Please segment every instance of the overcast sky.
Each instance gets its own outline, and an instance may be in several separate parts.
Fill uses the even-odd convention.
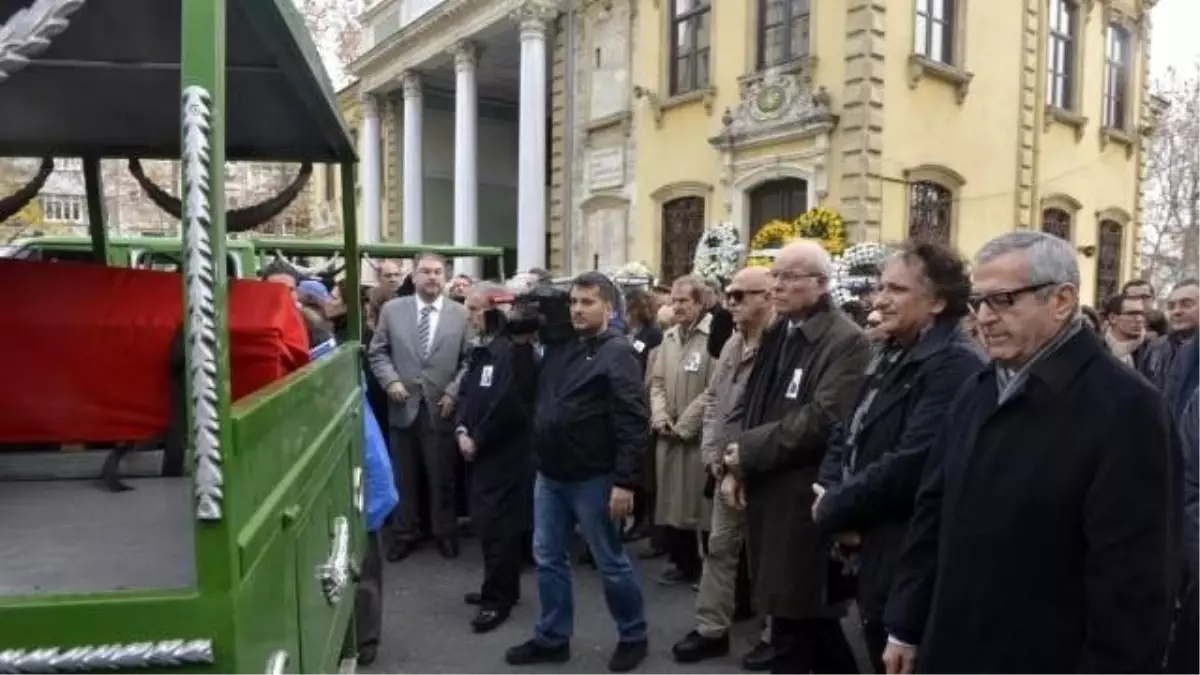
[[[1151,61],[1152,77],[1157,78],[1162,77],[1168,68],[1173,66],[1178,70],[1188,71],[1200,58],[1200,0],[1160,0],[1152,15],[1153,32],[1151,46]]]

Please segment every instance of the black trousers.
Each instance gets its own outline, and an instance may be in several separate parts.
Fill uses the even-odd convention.
[[[511,608],[520,598],[520,574],[526,550],[526,532],[499,536],[479,532],[484,560],[484,578],[480,593],[482,608],[504,610]]]
[[[1197,584],[1194,579],[1188,589],[1183,592],[1179,608],[1176,614],[1172,640],[1167,660],[1167,673],[1200,673],[1200,596]]]
[[[670,562],[674,564],[676,568],[688,578],[698,580],[703,570],[703,563],[696,531],[669,527],[664,527],[666,550]]]
[[[378,533],[368,533],[367,546],[362,564],[360,579],[356,589],[355,600],[355,618],[356,644],[359,649],[369,646],[379,646],[381,632],[383,595],[382,590],[382,577],[383,569],[381,549]]]
[[[793,619],[772,617],[771,643],[775,651],[775,655],[771,670],[772,673],[807,673],[852,674],[858,672],[856,661],[838,619],[834,618],[808,619]]]

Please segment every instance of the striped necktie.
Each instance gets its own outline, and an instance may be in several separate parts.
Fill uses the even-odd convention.
[[[425,305],[421,310],[418,327],[418,338],[421,349],[421,354],[424,359],[428,355],[430,344],[430,320],[431,314],[434,308],[430,305]]]

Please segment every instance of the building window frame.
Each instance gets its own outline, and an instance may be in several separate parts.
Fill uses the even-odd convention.
[[[1130,103],[1132,86],[1134,82],[1134,68],[1135,33],[1130,26],[1119,20],[1111,20],[1106,24],[1102,118],[1102,126],[1108,130],[1129,131],[1132,114]]]
[[[914,210],[918,205],[916,192],[924,186],[935,187],[945,192],[947,200],[945,216],[946,220],[942,243],[953,246],[957,238],[961,196],[966,180],[962,175],[950,168],[939,165],[921,165],[904,171],[904,178],[906,190],[906,226],[905,233],[906,239],[913,239],[913,230],[915,225]]]
[[[711,79],[712,6],[711,0],[693,0],[692,6],[683,12],[679,12],[678,0],[669,0],[668,93],[673,97],[704,90],[710,87]],[[681,61],[689,68],[689,76],[682,82],[680,71]],[[688,46],[686,52],[681,45],[685,38]],[[703,78],[700,72],[703,64]]]
[[[961,0],[916,0],[914,14],[914,53],[941,64],[953,66],[959,66],[956,50],[958,41],[956,32],[960,22],[956,11]]]
[[[808,59],[813,53],[813,0],[758,0],[755,4],[757,11],[755,26],[755,68],[760,72],[770,68],[784,66]],[[781,30],[783,34],[782,51],[778,54],[769,54],[768,39],[768,31]],[[783,16],[776,23],[769,23],[768,11],[773,3],[780,6]],[[798,23],[803,25],[803,43],[800,49],[795,49],[795,33]]]
[[[1065,111],[1078,111],[1080,89],[1078,64],[1082,53],[1081,42],[1082,33],[1080,29],[1084,18],[1083,9],[1077,0],[1047,0],[1046,71],[1046,89],[1045,98],[1048,106]]]
[[[48,223],[69,224],[83,225],[88,223],[86,201],[85,195],[51,193],[40,196],[43,216],[43,220]]]
[[[1082,204],[1077,200],[1069,195],[1061,193],[1053,193],[1041,198],[1038,227],[1042,231],[1059,236],[1069,242],[1074,242],[1077,235],[1077,229],[1078,215],[1082,208]],[[1048,215],[1056,212],[1061,213],[1065,218],[1067,226],[1065,238],[1058,232],[1054,231],[1055,227],[1048,227]]]
[[[1117,292],[1127,275],[1126,263],[1127,251],[1130,247],[1129,236],[1133,228],[1131,227],[1132,219],[1126,210],[1114,207],[1100,210],[1096,214],[1096,269],[1095,299],[1097,306],[1109,295]],[[1104,235],[1106,230],[1114,230],[1119,233],[1116,250],[1115,273],[1111,280],[1105,278],[1105,262]],[[1102,283],[1112,281],[1107,294]]]

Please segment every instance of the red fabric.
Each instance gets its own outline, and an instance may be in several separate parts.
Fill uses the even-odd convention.
[[[0,288],[8,289],[10,299],[0,313],[0,444],[111,442],[142,440],[160,434],[169,421],[170,345],[182,321],[183,303],[182,277],[176,273],[103,267],[98,265],[0,260]],[[239,399],[291,373],[309,361],[306,326],[285,286],[246,279],[231,283],[229,317],[233,400]]]

